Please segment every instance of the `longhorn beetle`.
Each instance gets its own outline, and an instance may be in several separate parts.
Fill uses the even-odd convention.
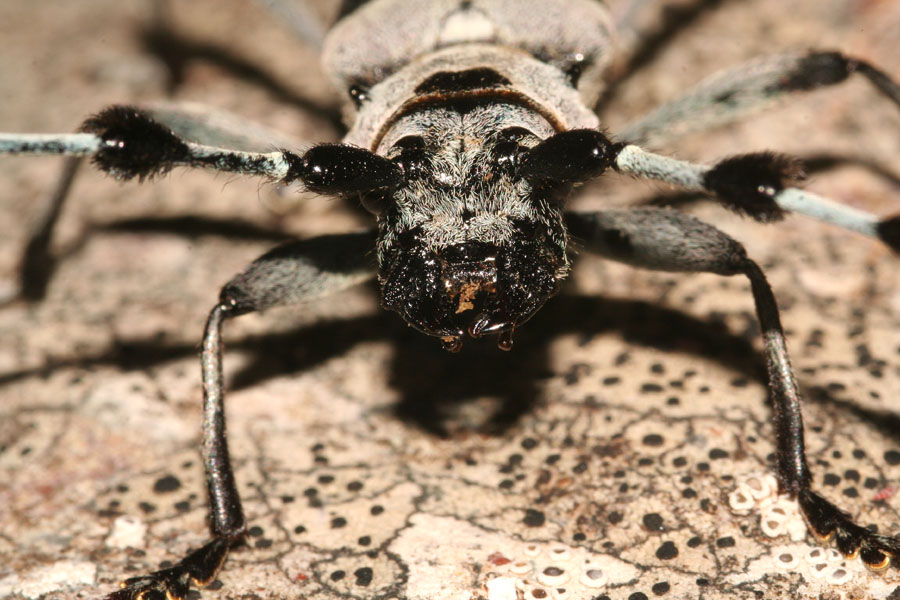
[[[211,507],[212,539],[172,566],[127,580],[110,598],[185,598],[190,584],[209,583],[225,560],[230,547],[245,537],[246,525],[229,458],[225,433],[221,330],[228,318],[332,294],[376,275],[384,306],[455,353],[466,339],[495,335],[500,349],[510,350],[515,332],[556,292],[570,270],[570,242],[577,237],[587,251],[637,267],[674,272],[705,272],[748,277],[764,340],[776,433],[776,473],[781,492],[795,497],[812,531],[875,570],[886,568],[900,551],[900,540],[862,528],[813,489],[805,455],[798,386],[790,365],[775,298],[760,268],[733,238],[691,216],[661,208],[608,209],[584,214],[563,209],[574,188],[611,170],[711,194],[727,208],[762,222],[776,221],[792,210],[877,238],[900,252],[900,217],[880,219],[797,188],[802,173],[796,159],[770,152],[730,156],[711,165],[695,164],[652,152],[641,146],[676,121],[697,128],[723,123],[790,94],[838,84],[855,75],[869,80],[881,95],[900,107],[900,87],[876,66],[833,50],[773,55],[722,73],[621,131],[605,134],[593,109],[603,92],[605,70],[612,58],[614,26],[603,4],[590,0],[374,0],[346,3],[323,46],[323,62],[346,97],[353,121],[342,144],[318,144],[301,153],[288,147],[265,153],[225,147],[216,142],[240,136],[264,144],[259,128],[232,120],[212,121],[176,104],[155,108],[111,106],[86,119],[77,134],[0,134],[0,153],[88,156],[96,167],[121,180],[154,178],[182,166],[260,177],[330,196],[358,199],[376,219],[376,232],[324,236],[286,244],[260,257],[224,287],[208,318],[202,344],[204,407],[202,449]],[[375,247],[377,270],[371,270],[365,255]]]

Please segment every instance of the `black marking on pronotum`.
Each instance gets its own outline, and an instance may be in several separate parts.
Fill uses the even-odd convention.
[[[803,173],[800,163],[796,159],[780,154],[768,152],[760,152],[732,157],[722,160],[706,173],[704,180],[705,187],[719,197],[724,206],[735,212],[765,223],[779,220],[784,217],[784,211],[774,202],[775,195],[803,178]]]
[[[416,96],[404,103],[381,127],[373,137],[372,146],[377,147],[381,142],[386,132],[396,125],[397,121],[410,114],[431,107],[445,107],[463,114],[476,107],[494,103],[504,103],[521,106],[538,114],[547,120],[555,130],[561,132],[565,130],[565,125],[556,113],[527,95],[512,88],[489,88],[456,93],[430,94]]]
[[[119,179],[126,180],[138,177],[141,181],[167,172],[177,164],[187,161],[190,157],[190,151],[186,143],[168,128],[158,123],[146,112],[131,106],[119,106],[111,107],[87,119],[81,127],[81,131],[97,135],[104,143],[92,160],[97,167]]]
[[[445,93],[464,92],[479,89],[494,88],[512,84],[510,80],[500,74],[496,70],[484,67],[452,72],[446,71],[436,73],[428,77],[414,89],[415,94]]]

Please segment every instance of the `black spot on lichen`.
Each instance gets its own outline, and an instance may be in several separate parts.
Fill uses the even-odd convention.
[[[660,596],[666,594],[670,589],[670,584],[664,580],[663,582],[659,582],[653,585],[651,589],[655,595]]]
[[[530,527],[538,527],[542,526],[545,522],[545,516],[543,512],[533,509],[526,509],[525,515],[523,519],[524,524]]]
[[[155,482],[153,488],[154,492],[159,493],[165,493],[175,491],[181,487],[181,481],[173,475],[169,474],[162,477]]]
[[[650,531],[664,531],[663,522],[663,518],[657,513],[648,513],[643,516],[643,523],[646,529]]]
[[[722,459],[728,457],[728,452],[722,449],[718,448],[712,448],[709,453],[709,458],[713,460]]]
[[[369,567],[364,567],[356,570],[354,574],[356,577],[356,584],[360,586],[366,587],[372,582],[373,576],[373,570]]]
[[[656,557],[661,560],[668,560],[673,559],[677,557],[679,553],[677,546],[671,541],[666,541],[657,549],[656,553]]]
[[[729,536],[725,536],[716,540],[716,546],[720,548],[727,548],[734,547],[736,543],[733,537]]]
[[[643,437],[642,443],[647,446],[656,447],[662,446],[664,442],[663,436],[656,434],[649,434]]]

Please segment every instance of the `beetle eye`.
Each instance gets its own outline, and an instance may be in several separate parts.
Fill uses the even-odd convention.
[[[528,150],[528,147],[522,143],[530,138],[537,139],[531,131],[522,127],[509,127],[499,132],[492,150],[492,153],[496,166],[503,171],[510,172],[514,171],[518,166],[522,154]]]
[[[421,136],[406,136],[397,141],[394,145],[394,149],[399,149],[399,153],[392,159],[403,171],[406,181],[423,178],[427,174],[430,164],[424,141]]]
[[[503,171],[507,172],[511,172],[515,170],[518,164],[518,160],[520,155],[525,149],[519,145],[518,141],[508,140],[496,142],[493,148],[492,153],[494,161],[497,167]]]

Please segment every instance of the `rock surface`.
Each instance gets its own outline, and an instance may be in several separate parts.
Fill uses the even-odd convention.
[[[519,333],[512,353],[499,353],[492,342],[472,343],[453,356],[378,308],[374,286],[299,308],[243,317],[226,327],[229,436],[251,529],[246,546],[236,549],[204,598],[598,598],[900,598],[900,570],[876,575],[814,543],[791,502],[775,498],[770,473],[773,434],[749,286],[742,279],[643,273],[582,256],[568,287]],[[181,171],[147,185],[119,184],[85,169],[63,213],[52,249],[60,257],[44,301],[0,307],[0,598],[96,598],[115,589],[118,581],[179,557],[206,538],[206,498],[198,449],[201,392],[197,353],[204,319],[224,281],[280,239],[365,227],[366,216],[330,200],[284,194],[257,181]],[[900,295],[899,260],[875,242],[794,216],[774,227],[745,222],[709,204],[687,208],[744,241],[775,287],[805,399],[808,450],[816,487],[863,523],[900,535]],[[161,99],[170,91],[170,73],[141,39],[151,4],[110,0],[5,0],[0,7],[0,131],[72,131],[83,117],[111,103]],[[625,85],[604,115],[611,131],[714,71],[767,52],[810,47],[840,48],[883,65],[897,78],[900,8],[893,2],[748,0],[716,3]],[[338,139],[327,118],[297,107],[335,103],[314,57],[250,1],[171,3],[174,28],[202,56],[185,61],[173,97],[223,107],[310,141]],[[743,122],[659,148],[685,158],[710,161],[724,154],[772,148],[808,157],[827,152],[877,162],[900,178],[900,112],[855,80]],[[0,159],[0,290],[7,298],[16,290],[19,251],[60,169],[55,159]],[[900,185],[866,168],[847,166],[818,174],[808,184],[814,191],[882,215],[900,212]],[[666,190],[612,175],[586,189],[578,208],[642,201]],[[212,55],[259,64],[283,88],[265,90]]]

